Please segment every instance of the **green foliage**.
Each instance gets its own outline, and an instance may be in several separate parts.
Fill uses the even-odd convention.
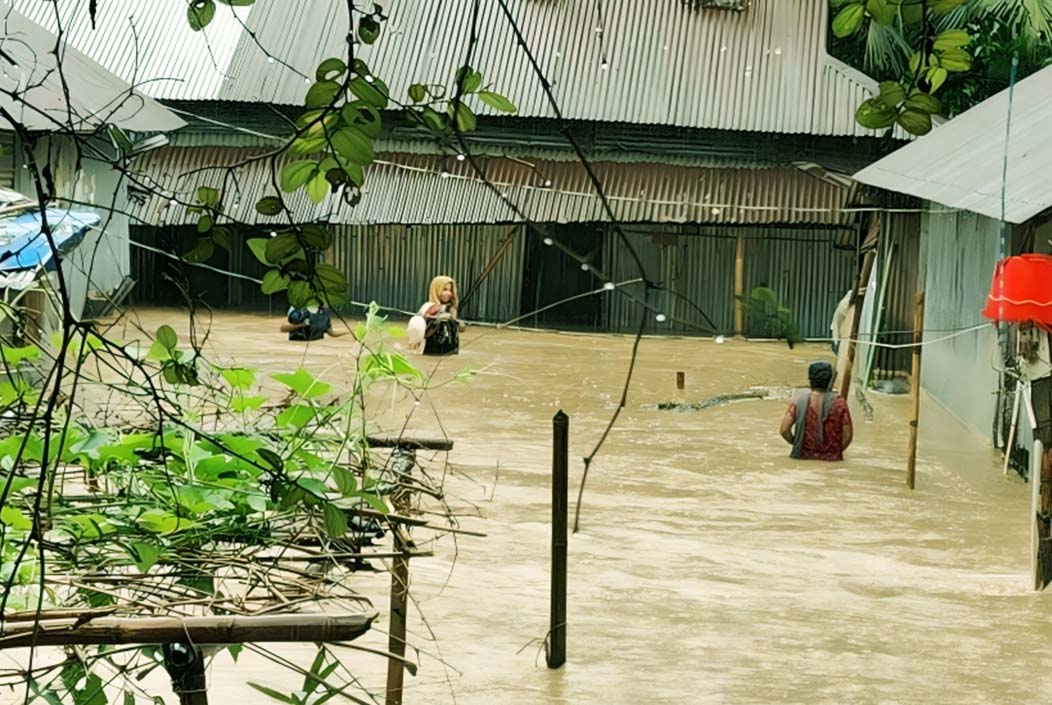
[[[1019,57],[1018,80],[1052,63],[1052,44],[1044,39],[1052,29],[1052,1],[1043,0],[874,0],[847,3],[833,0],[832,40],[830,50],[836,56],[883,81],[881,94],[865,101],[855,114],[859,124],[871,129],[885,129],[895,125],[914,135],[925,135],[932,127],[933,116],[951,117],[1007,87],[1012,56]],[[886,82],[900,86],[894,94],[886,94],[883,87]]]
[[[790,347],[803,340],[790,309],[780,304],[777,294],[771,288],[760,286],[753,289],[748,297],[738,297],[746,306],[747,333],[752,337],[760,337],[785,339]]]

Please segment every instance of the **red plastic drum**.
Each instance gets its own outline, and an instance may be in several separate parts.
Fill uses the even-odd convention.
[[[1052,256],[1033,254],[1026,254],[1007,258],[999,263],[995,270],[988,299],[982,315],[990,320],[1006,322],[1031,322],[1052,326]]]

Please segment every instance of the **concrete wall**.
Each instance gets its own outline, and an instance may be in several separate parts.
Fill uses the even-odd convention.
[[[926,273],[925,342],[942,337],[956,330],[986,322],[980,313],[985,304],[999,251],[1000,225],[997,221],[967,212],[925,214],[922,220],[921,257]],[[966,425],[987,438],[991,439],[1001,361],[998,350],[996,329],[991,325],[976,331],[926,345],[922,357],[922,386]]]
[[[94,209],[102,218],[101,229],[90,232],[79,247],[66,257],[62,266],[68,289],[73,315],[79,319],[83,314],[88,297],[99,297],[116,289],[130,270],[128,217],[119,213],[127,210],[127,190],[121,182],[123,176],[107,163],[85,157],[77,170],[75,150],[66,137],[55,137],[41,142],[36,155],[39,164],[50,163],[59,196],[88,204],[94,204]],[[16,189],[33,199],[37,195],[28,170],[16,169]],[[70,208],[91,208],[76,203]]]

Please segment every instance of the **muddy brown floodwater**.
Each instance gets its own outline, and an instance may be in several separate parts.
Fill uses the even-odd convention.
[[[444,381],[467,367],[480,372],[472,382],[443,385],[430,394],[443,428],[456,442],[448,490],[462,509],[476,503],[484,518],[466,520],[464,526],[489,535],[437,543],[437,557],[413,561],[411,587],[438,642],[432,642],[417,612],[410,617],[415,643],[426,651],[417,678],[407,677],[406,703],[517,704],[527,703],[898,704],[1046,702],[1052,689],[1048,644],[1052,639],[1050,598],[1028,590],[1028,487],[1000,474],[994,452],[931,400],[924,400],[916,491],[904,488],[908,398],[870,395],[875,417],[868,423],[853,402],[856,441],[843,464],[792,463],[777,431],[785,400],[747,400],[697,412],[657,411],[659,401],[695,401],[756,386],[788,387],[805,381],[807,362],[830,354],[824,347],[682,339],[645,339],[626,410],[594,466],[585,496],[581,531],[569,541],[568,664],[549,672],[537,647],[548,628],[551,415],[563,408],[571,417],[571,492],[576,492],[585,456],[616,406],[632,343],[625,337],[468,329],[461,356],[441,362],[435,379]],[[277,332],[278,318],[222,313],[214,321],[210,343],[219,354],[265,370],[287,370],[301,363],[330,379],[341,375],[353,342],[329,339],[309,346],[287,342]],[[264,702],[245,680],[293,691],[300,680],[244,653],[236,667],[224,653],[209,673],[212,703]],[[351,653],[347,658],[369,687],[382,692],[384,663],[373,655]],[[409,433],[434,435],[440,426],[426,401],[410,420]],[[361,588],[386,613],[387,575],[361,576]],[[314,650],[306,646],[281,649],[307,666]],[[149,330],[173,314],[153,311],[140,313]],[[383,417],[394,428],[407,404],[399,399]],[[686,372],[687,390],[677,397],[674,379],[677,370]],[[362,642],[383,648],[387,639],[377,632]]]

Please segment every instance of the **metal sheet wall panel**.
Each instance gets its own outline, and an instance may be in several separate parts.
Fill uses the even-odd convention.
[[[252,7],[236,7],[240,22],[231,7],[219,7],[214,19],[203,32],[193,32],[187,24],[186,3],[151,0],[108,0],[97,4],[96,27],[92,27],[88,0],[60,0],[45,2],[38,0],[13,0],[14,8],[50,31],[57,31],[60,17],[66,42],[91,58],[113,73],[155,98],[184,99],[210,99],[218,94],[243,32],[243,23],[251,15]],[[291,11],[294,3],[283,3]]]
[[[922,217],[922,259],[926,264],[926,290],[925,321],[925,340],[984,322],[980,314],[987,296],[998,254],[1000,225],[992,219],[962,211],[954,213],[925,213]],[[995,327],[987,326],[977,331],[927,345],[922,356],[922,387],[973,430],[989,438],[995,414],[995,397],[999,381],[997,369],[1001,366]]]
[[[352,224],[414,224],[514,222],[522,220],[508,204],[515,203],[528,219],[538,222],[599,222],[609,220],[586,171],[580,163],[535,161],[531,164],[504,159],[482,160],[484,174],[506,197],[501,196],[475,175],[468,163],[431,155],[385,154],[367,170],[363,201],[353,208],[332,195],[316,205],[301,191],[286,199],[297,220]],[[839,211],[850,203],[852,189],[811,176],[797,169],[733,169],[699,168],[654,164],[597,163],[592,165],[619,221],[726,224],[808,223],[846,226],[855,216]],[[270,159],[255,159],[262,150],[230,148],[164,148],[145,154],[135,167],[144,182],[158,184],[160,189],[135,208],[135,216],[151,224],[194,222],[184,207],[169,207],[169,198],[192,204],[197,186],[208,185],[231,191],[236,183],[236,218],[268,221],[255,215],[252,206],[260,198],[273,192]],[[221,167],[243,165],[229,171]]]
[[[427,298],[427,289],[432,277],[444,273],[457,281],[460,297],[472,290],[490,264],[497,261],[491,272],[479,285],[461,312],[462,317],[478,320],[500,322],[514,319],[520,312],[525,239],[523,225],[486,226],[436,225],[420,226],[382,225],[378,226],[340,226],[335,229],[330,261],[348,277],[351,300],[367,303],[374,301],[386,307],[414,313]],[[498,251],[510,237],[511,243],[498,260]]]
[[[922,282],[918,278],[921,217],[919,213],[887,213],[882,216],[881,230],[879,243],[882,251],[879,261],[882,269],[888,261],[891,267],[884,299],[879,342],[891,344],[905,344],[911,342],[915,307],[915,296]],[[876,348],[873,366],[873,379],[890,378],[909,373],[912,364],[910,349]],[[877,282],[882,281],[884,271],[877,271]]]
[[[829,232],[771,229],[761,234],[754,232],[748,235],[745,244],[745,295],[756,286],[765,285],[774,290],[782,304],[789,308],[804,338],[830,338],[830,325],[836,306],[851,286],[856,267],[854,251],[833,248],[834,234]]]
[[[606,0],[601,26],[593,3],[509,0],[513,14],[567,118],[783,133],[860,134],[853,117],[859,90],[842,90],[818,102],[819,94],[826,89],[825,62],[828,4],[825,0],[754,0],[747,12],[699,11],[674,0]],[[258,36],[258,43],[244,36],[230,67],[230,76],[215,99],[292,104],[301,102],[306,88],[302,76],[311,75],[322,58],[345,55],[346,18],[343,9],[327,0],[300,0],[294,7],[285,0],[258,0],[247,24]],[[384,5],[390,19],[384,36],[372,47],[359,47],[359,54],[389,85],[392,95],[402,99],[411,83],[448,83],[463,60],[471,27],[472,0],[392,0]],[[516,102],[523,117],[555,117],[552,110],[498,3],[482,3],[473,66]],[[262,47],[285,60],[292,69],[268,62]],[[818,115],[818,104],[832,113]],[[852,79],[840,77],[840,84],[853,84]]]
[[[735,249],[735,238],[724,228],[698,228],[670,225],[631,225],[626,234],[642,260],[648,276],[674,292],[678,297],[659,290],[649,292],[648,303],[668,316],[669,320],[663,323],[651,319],[647,325],[647,332],[729,333],[733,322],[733,280]],[[642,306],[623,296],[610,294],[604,299],[604,316],[607,330],[624,332],[638,330]],[[604,267],[611,278],[619,283],[640,277],[636,263],[618,237],[612,233],[607,236]],[[699,307],[716,325],[718,331],[710,331],[704,316],[698,312]],[[643,297],[643,287],[637,283],[628,289],[637,297]]]

